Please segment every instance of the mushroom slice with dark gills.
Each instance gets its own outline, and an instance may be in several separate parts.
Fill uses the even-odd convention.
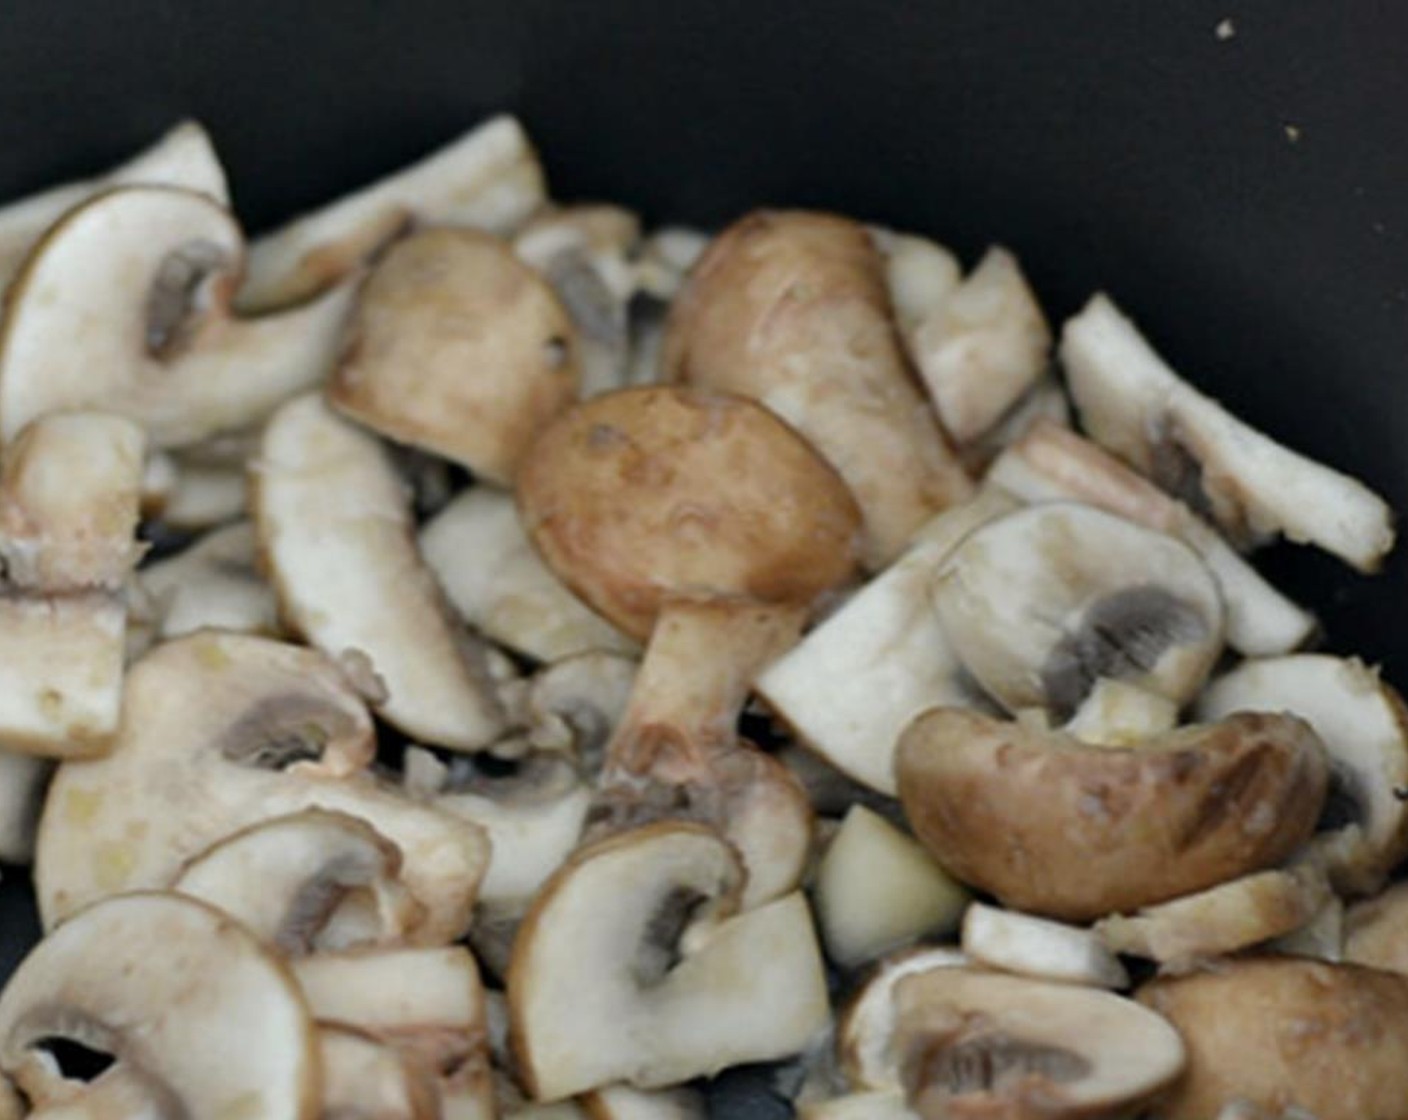
[[[1222,649],[1224,610],[1217,583],[1199,557],[1182,542],[1089,506],[1072,503],[1051,503],[1021,510],[972,532],[949,556],[935,581],[935,603],[947,634],[964,666],[987,692],[1011,710],[1043,706],[1061,720],[1072,715],[1099,678],[1120,678],[1184,704],[1195,695]]]
[[[170,885],[189,860],[226,836],[270,818],[316,807],[363,819],[402,852],[401,880],[425,912],[415,938],[430,944],[463,933],[489,855],[483,833],[466,821],[413,801],[371,777],[374,731],[364,704],[340,669],[317,652],[258,637],[204,631],[159,646],[130,668],[123,700],[123,722],[112,753],[104,759],[62,767],[49,789],[38,842],[36,886],[46,927],[51,927],[94,899],[125,891]]]
[[[536,1100],[554,1100],[621,1081],[643,1089],[669,1086],[737,1064],[774,1060],[800,1051],[827,1024],[828,1012],[824,968],[805,899],[797,892],[735,917],[745,872],[732,848],[714,832],[695,824],[660,823],[624,832],[579,851],[539,894],[518,935],[508,980],[513,1046],[522,1078]]]
[[[236,319],[230,308],[231,288],[241,269],[244,240],[231,213],[204,195],[169,188],[135,187],[106,191],[68,214],[48,232],[12,285],[0,334],[0,436],[8,440],[34,417],[61,409],[94,408],[125,416],[142,425],[154,447],[176,447],[196,443],[218,433],[246,429],[267,417],[282,401],[321,382],[330,369],[353,289],[345,284],[306,306],[259,319]]]

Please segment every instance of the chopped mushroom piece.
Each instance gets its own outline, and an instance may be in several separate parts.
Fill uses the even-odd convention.
[[[628,706],[638,666],[634,659],[611,653],[596,651],[564,658],[538,672],[530,682],[525,700],[529,744],[538,749],[571,750],[588,774],[600,772],[602,754]]]
[[[244,515],[248,505],[248,476],[244,467],[209,466],[184,462],[173,456],[175,474],[171,488],[154,514],[167,528],[180,531],[198,531],[232,522]]]
[[[258,534],[285,617],[292,627],[335,660],[358,650],[386,692],[376,703],[378,713],[408,734],[451,749],[472,750],[486,746],[504,731],[503,712],[488,680],[481,648],[451,617],[439,588],[415,547],[406,495],[378,441],[332,414],[319,397],[310,394],[281,407],[264,432],[253,503]]]
[[[45,789],[54,769],[54,763],[50,760],[0,748],[0,862],[21,865],[28,865],[33,859],[35,842]]]
[[[992,466],[1008,448],[1019,442],[1037,426],[1047,425],[1060,429],[1069,429],[1072,421],[1070,405],[1062,385],[1053,374],[1049,373],[1042,377],[985,433],[975,441],[960,448],[960,457],[966,468],[976,477],[985,477]]]
[[[412,1068],[394,1049],[368,1034],[349,1027],[327,1024],[318,1028],[320,1062],[322,1070],[322,1117],[326,1120],[440,1120],[439,1104],[432,1080]]]
[[[0,1068],[38,1109],[86,1091],[65,1075],[49,1047],[57,1041],[72,1042],[114,1059],[113,1071],[134,1075],[169,1116],[216,1117],[258,1116],[263,1120],[314,1120],[319,1106],[319,1072],[315,1033],[306,1007],[289,972],[239,924],[209,906],[174,894],[138,893],[99,902],[52,932],[27,955],[0,995]]]
[[[257,569],[257,540],[253,524],[245,520],[210,532],[173,557],[143,568],[136,577],[155,607],[156,636],[165,641],[206,627],[272,636],[280,634],[277,599],[272,587],[262,578]]]
[[[912,335],[949,300],[962,283],[962,268],[957,258],[945,247],[925,237],[872,226],[870,233],[875,246],[883,257],[887,287],[896,323],[913,356]]]
[[[702,1096],[695,1090],[687,1088],[645,1091],[626,1086],[613,1086],[584,1095],[583,1099],[588,1116],[593,1120],[708,1120]]]
[[[542,205],[546,199],[544,173],[521,123],[510,116],[495,116],[417,162],[260,237],[251,246],[248,271],[237,300],[245,311],[264,310],[300,303],[357,270],[412,223],[480,228],[499,235],[511,231]]]
[[[969,496],[973,485],[947,444],[932,411],[927,408],[898,342],[882,260],[864,226],[846,219],[821,213],[758,211],[740,220],[713,241],[673,307],[663,358],[667,378],[754,397],[796,427],[837,469],[855,495],[864,516],[864,559],[875,570],[901,554],[915,531],[937,513]]]
[[[1178,723],[1179,708],[1173,700],[1124,681],[1101,677],[1094,684],[1063,730],[1081,741],[1095,745],[1130,747],[1172,731]]]
[[[1356,903],[1345,912],[1343,922],[1343,959],[1352,963],[1408,975],[1408,882],[1393,885],[1374,897]]]
[[[896,1090],[859,1092],[802,1105],[796,1113],[800,1120],[918,1120],[918,1115],[909,1109],[902,1092]]]
[[[1384,501],[1358,481],[1285,448],[1245,424],[1178,377],[1106,295],[1098,295],[1064,327],[1060,355],[1082,422],[1093,438],[1199,512],[1210,517],[1239,544],[1253,544],[1279,533],[1296,542],[1313,544],[1363,571],[1375,571],[1394,543],[1392,513]]]
[[[1114,989],[1127,988],[1130,982],[1127,972],[1096,934],[1089,930],[1013,911],[1002,910],[976,902],[967,907],[962,924],[962,951],[975,963],[996,969],[1044,979]]]
[[[141,424],[157,448],[193,444],[221,432],[247,429],[269,415],[282,401],[321,382],[331,365],[353,288],[346,284],[302,308],[258,319],[234,319],[229,303],[231,278],[239,273],[243,248],[242,232],[229,212],[204,195],[169,188],[133,187],[106,192],[67,214],[46,235],[9,291],[7,313],[0,327],[0,436],[9,440],[34,417],[61,409],[96,408],[124,415]]]

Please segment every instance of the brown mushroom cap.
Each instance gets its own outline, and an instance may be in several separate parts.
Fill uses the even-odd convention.
[[[1238,714],[1218,724],[1188,727],[1128,750],[1086,745],[1059,733],[1044,733],[961,709],[935,709],[919,717],[902,736],[896,763],[901,801],[918,837],[953,875],[996,896],[1007,906],[1065,920],[1083,921],[1187,894],[1280,862],[1310,835],[1327,788],[1327,768],[1321,744],[1307,723],[1286,715]]]

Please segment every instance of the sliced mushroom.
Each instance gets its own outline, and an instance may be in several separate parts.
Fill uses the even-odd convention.
[[[1064,328],[1060,354],[1084,427],[1101,444],[1216,523],[1239,544],[1253,544],[1279,533],[1298,543],[1312,543],[1363,571],[1375,571],[1395,539],[1391,511],[1384,501],[1358,481],[1297,454],[1249,427],[1178,377],[1106,295],[1098,295]]]
[[[1310,922],[1333,897],[1324,873],[1312,865],[1265,871],[1224,882],[1200,892],[1145,908],[1133,916],[1113,915],[1097,923],[1096,930],[1105,943],[1116,952],[1155,960],[1174,971],[1186,971],[1200,961],[1241,950],[1290,933]]]
[[[309,394],[282,407],[265,430],[253,502],[257,532],[288,624],[333,658],[359,650],[386,691],[377,704],[379,714],[409,734],[452,749],[473,750],[491,743],[504,729],[503,716],[483,664],[483,654],[474,639],[451,619],[443,596],[416,549],[404,491],[377,441],[331,413],[320,398]]]
[[[324,1024],[318,1028],[319,1050],[323,1087],[322,1120],[440,1120],[440,1110],[433,1083],[410,1067],[394,1049],[364,1032],[349,1027]]]
[[[1189,1053],[1186,1073],[1150,1114],[1157,1120],[1205,1120],[1236,1100],[1276,1115],[1295,1108],[1319,1120],[1363,1120],[1367,1117],[1402,1118],[1408,1089],[1408,978],[1360,966],[1281,958],[1222,961],[1216,969],[1155,981],[1140,991],[1138,999],[1168,1019],[1183,1036]]]
[[[973,902],[964,913],[962,927],[962,951],[975,963],[1008,972],[1049,980],[1116,989],[1128,987],[1130,980],[1125,969],[1095,933],[1090,930]]]
[[[902,1093],[898,1091],[868,1091],[849,1094],[821,1101],[807,1103],[797,1110],[798,1120],[918,1120],[917,1114],[910,1110]]]
[[[543,171],[530,141],[519,122],[510,116],[495,116],[422,159],[347,196],[297,218],[252,243],[248,272],[237,299],[243,310],[265,310],[299,303],[354,272],[412,223],[475,227],[501,234],[512,230],[543,204],[546,197]]]
[[[1223,605],[1217,584],[1197,555],[1182,542],[1086,505],[1053,502],[1023,509],[975,530],[948,555],[937,577],[933,598],[946,633],[964,665],[985,690],[1009,709],[1043,706],[1062,719],[1075,711],[1099,677],[1127,680],[1183,704],[1197,693],[1223,646]]]
[[[564,658],[536,673],[529,685],[524,705],[528,723],[528,741],[539,750],[571,750],[589,775],[600,772],[603,750],[627,709],[638,666],[635,660],[617,654],[595,651]]]
[[[704,1100],[699,1092],[690,1088],[644,1091],[627,1086],[614,1086],[584,1095],[584,1102],[588,1116],[593,1120],[708,1120]]]
[[[171,1101],[163,1099],[158,1088],[146,1077],[125,1066],[112,1065],[87,1082],[76,1077],[56,1088],[53,1096],[37,1107],[27,1108],[17,1099],[12,1113],[0,1103],[0,1116],[5,1120],[168,1120],[173,1114]]]
[[[1031,431],[1042,424],[1062,429],[1069,429],[1072,422],[1070,403],[1061,384],[1052,373],[1042,376],[983,436],[959,449],[961,461],[974,477],[983,477],[1008,448],[1020,442]]]
[[[29,864],[33,858],[35,841],[45,789],[54,769],[53,761],[26,754],[0,749],[0,862],[22,865]]]
[[[539,894],[518,936],[508,982],[514,1049],[521,1075],[535,1099],[552,1100],[622,1081],[642,1089],[668,1086],[739,1063],[772,1060],[798,1051],[827,1024],[828,1009],[823,965],[804,898],[796,893],[734,918],[744,873],[733,849],[711,831],[689,823],[660,823],[622,833],[579,852]],[[689,953],[687,931],[705,920],[713,926],[702,945]]]
[[[640,647],[575,596],[539,558],[521,524],[512,496],[488,487],[475,487],[458,496],[421,530],[419,539],[424,558],[439,580],[454,607],[466,621],[492,640],[534,659],[551,662],[591,650],[607,650],[623,653],[636,653]]]
[[[707,249],[709,241],[708,235],[696,229],[680,226],[665,226],[652,231],[642,242],[636,258],[636,288],[659,301],[667,303],[678,295],[689,273]]]
[[[887,287],[896,322],[913,358],[912,338],[915,331],[950,299],[963,280],[961,263],[947,248],[927,238],[871,226],[871,237],[884,262]]]
[[[551,289],[498,238],[477,230],[440,228],[419,232],[394,244],[374,267],[362,288],[347,328],[342,356],[328,384],[328,397],[335,409],[385,436],[445,457],[492,481],[507,485],[537,430],[576,398],[579,380],[579,345],[575,328]]]
[[[1265,948],[1270,952],[1282,955],[1312,958],[1329,962],[1338,962],[1345,958],[1346,907],[1338,895],[1330,893],[1321,908],[1299,927],[1269,942]]]
[[[710,388],[753,396],[795,426],[835,466],[854,493],[864,515],[866,565],[878,569],[900,554],[915,531],[935,514],[970,495],[972,487],[922,397],[898,342],[882,262],[864,226],[836,216],[816,213],[759,211],[741,219],[713,241],[672,309],[663,362],[666,376]]]
[[[156,607],[155,629],[160,640],[174,638],[207,627],[240,632],[277,636],[280,630],[277,599],[271,586],[261,577],[257,569],[257,540],[253,524],[245,520],[210,532],[177,555],[142,569],[137,578]]]
[[[938,515],[918,532],[909,551],[864,587],[757,677],[756,688],[769,705],[807,745],[848,775],[883,793],[894,795],[893,752],[901,730],[920,712],[937,705],[967,706],[975,701],[976,691],[962,673],[961,664],[930,602],[936,571],[961,540],[977,528],[1017,508],[1014,503],[995,490],[984,490],[971,500]]]
[[[1130,747],[1172,731],[1178,723],[1178,704],[1166,697],[1121,680],[1102,677],[1096,680],[1070,720],[1063,726],[1063,731],[1084,742],[1095,745]]]
[[[0,1069],[14,1080],[35,1108],[73,1093],[73,1085],[48,1047],[60,1039],[112,1057],[116,1069],[130,1071],[149,1089],[166,1116],[259,1117],[271,1120],[316,1120],[319,1107],[319,1074],[315,1032],[293,978],[239,923],[203,904],[175,894],[138,893],[97,903],[50,934],[31,951],[0,994]]]
[[[173,458],[176,473],[170,490],[155,512],[165,527],[180,531],[198,531],[232,522],[245,515],[248,505],[248,477],[244,467],[209,466],[185,463]]]
[[[1285,653],[1306,642],[1315,627],[1315,618],[1276,590],[1210,526],[1180,501],[1169,496],[1096,445],[1053,423],[1040,421],[993,463],[987,480],[1028,502],[1073,500],[1092,505],[1152,529],[1175,536],[1198,552],[1217,580],[1223,594],[1228,644],[1248,656]]]
[[[31,418],[62,409],[99,408],[125,416],[141,424],[156,447],[173,447],[198,442],[216,433],[247,428],[263,419],[287,398],[320,383],[330,367],[352,290],[347,284],[303,308],[260,319],[232,318],[229,301],[232,278],[239,274],[244,243],[231,213],[204,195],[169,188],[133,187],[107,191],[67,214],[46,235],[10,289],[7,313],[0,327],[0,435],[10,440]]]
[[[853,967],[927,935],[940,936],[953,933],[968,901],[968,892],[946,874],[917,842],[865,807],[852,807],[822,859],[816,875],[815,904],[820,928],[829,959],[844,967]]]
[[[63,766],[50,787],[38,841],[36,889],[47,928],[91,901],[112,893],[171,884],[187,860],[240,828],[313,806],[360,817],[401,850],[402,880],[427,913],[416,934],[426,944],[460,935],[467,926],[475,891],[489,859],[484,834],[466,822],[413,801],[374,781],[368,772],[375,746],[370,716],[340,669],[316,652],[257,637],[206,631],[160,645],[130,669],[123,698],[123,726],[109,757]]]
[[[1158,1015],[1122,997],[1095,989],[964,969],[937,969],[902,979],[894,989],[898,1018],[895,1044],[901,1056],[901,1076],[910,1106],[924,1120],[987,1116],[1086,1118],[1112,1118],[1132,1115],[1178,1078],[1185,1065],[1185,1047],[1177,1031]]]
[[[918,838],[958,879],[996,896],[1005,906],[1077,923],[1175,898],[1281,862],[1308,838],[1325,794],[1328,773],[1322,746],[1308,723],[1285,715],[1237,714],[1217,724],[1187,727],[1131,749],[1090,746],[1069,737],[960,710],[939,708],[916,719],[901,739],[897,761],[901,801]]]
[[[1351,893],[1372,893],[1408,854],[1408,711],[1400,694],[1358,659],[1342,659],[1325,655],[1299,655],[1248,662],[1214,681],[1198,702],[1198,717],[1213,721],[1235,711],[1288,712],[1309,722],[1325,745],[1330,763],[1330,793],[1320,823],[1321,833],[1313,842],[1317,859],[1325,864],[1337,889]]]
[[[1371,898],[1356,903],[1346,911],[1343,923],[1343,959],[1352,963],[1408,975],[1408,883],[1397,883]]]

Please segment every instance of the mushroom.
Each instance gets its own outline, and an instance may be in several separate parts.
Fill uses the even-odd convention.
[[[1321,744],[1308,724],[1287,715],[1236,714],[1216,724],[1187,727],[1130,749],[1090,746],[1057,732],[1047,732],[962,710],[938,708],[918,718],[902,736],[897,757],[900,797],[917,837],[953,876],[998,898],[1005,906],[1077,923],[1185,895],[1281,862],[1310,835],[1327,786],[1327,769]]]
[[[707,1120],[708,1115],[701,1095],[695,1090],[687,1088],[670,1089],[647,1092],[627,1086],[613,1086],[584,1095],[583,1099],[589,1120]]]
[[[935,514],[970,495],[973,484],[954,457],[905,360],[896,331],[881,258],[864,226],[840,217],[818,213],[758,211],[742,219],[714,240],[673,307],[663,357],[665,377],[755,397],[797,428],[835,466],[854,493],[864,515],[866,566],[877,569],[901,554],[915,530]]]
[[[1249,657],[1286,653],[1307,641],[1316,626],[1314,617],[1281,594],[1244,559],[1207,522],[1095,444],[1049,421],[1040,421],[994,461],[986,480],[1028,502],[1073,500],[1091,505],[1182,540],[1200,555],[1222,588],[1228,645]]]
[[[784,893],[798,880],[809,842],[809,805],[784,766],[737,739],[735,723],[756,672],[790,644],[817,600],[852,575],[858,515],[843,482],[794,431],[764,409],[746,399],[685,388],[649,387],[603,395],[584,403],[544,430],[519,475],[518,498],[525,528],[548,564],[588,603],[630,636],[651,639],[626,712],[606,751],[600,822],[611,826],[679,813],[721,825],[742,851],[749,873],[748,904]]]
[[[35,883],[46,929],[95,899],[121,891],[170,885],[188,860],[238,829],[312,806],[342,812],[364,820],[402,852],[402,881],[426,912],[416,937],[427,943],[460,935],[468,924],[474,894],[488,861],[487,843],[480,830],[455,817],[414,802],[373,780],[368,772],[375,746],[370,716],[340,669],[317,652],[258,637],[206,631],[160,645],[129,669],[123,700],[123,723],[111,754],[103,759],[63,765],[51,784],[40,828]]]
[[[325,1024],[318,1031],[323,1087],[322,1117],[326,1120],[440,1120],[440,1110],[433,1083],[413,1070],[396,1051],[368,1034],[350,1027]]]
[[[135,1077],[168,1116],[234,1117],[257,1116],[271,1120],[315,1120],[319,1106],[319,1070],[315,1034],[305,1005],[289,972],[239,924],[206,905],[176,894],[137,893],[98,902],[52,932],[27,955],[0,995],[0,1070],[13,1079],[36,1109],[73,1095],[77,1089],[50,1048],[57,1040],[75,1044],[112,1057],[111,1071],[93,1083],[94,1092],[107,1077],[122,1073]]]
[[[106,751],[117,728],[122,685],[127,610],[124,588],[142,550],[134,538],[138,521],[144,442],[141,430],[125,419],[94,413],[66,413],[42,417],[27,426],[5,447],[0,481],[0,735],[5,748],[58,757],[90,756]]]
[[[1314,544],[1364,572],[1376,570],[1393,543],[1392,513],[1382,499],[1356,480],[1295,453],[1254,430],[1179,378],[1107,296],[1100,294],[1065,326],[1059,354],[1084,427],[1098,442],[1215,523],[1239,545],[1258,543],[1279,532],[1295,542]]]
[[[300,309],[259,319],[232,318],[229,295],[241,265],[244,241],[229,211],[203,195],[171,188],[131,187],[107,191],[69,213],[46,234],[9,290],[7,312],[0,326],[0,435],[8,441],[34,417],[60,409],[102,408],[141,423],[155,447],[177,447],[257,424],[287,398],[320,383],[329,368],[353,289],[347,284]]]
[[[902,1093],[895,1091],[869,1091],[847,1094],[825,1100],[806,1103],[797,1110],[798,1120],[917,1120],[916,1114],[909,1109]]]
[[[894,796],[893,751],[901,730],[920,712],[937,705],[969,706],[978,699],[931,603],[932,585],[941,563],[969,533],[1017,507],[999,491],[985,489],[969,501],[952,507],[920,528],[908,552],[867,584],[759,675],[755,687],[770,707],[810,747],[843,772],[875,790]]]
[[[1153,1120],[1205,1120],[1236,1100],[1279,1116],[1283,1110],[1298,1109],[1320,1120],[1363,1120],[1367,1117],[1402,1118],[1408,1089],[1408,978],[1360,966],[1281,958],[1222,961],[1216,969],[1153,981],[1139,992],[1138,1000],[1167,1018],[1181,1032],[1189,1052],[1186,1073],[1152,1111]]]
[[[549,287],[498,238],[475,229],[428,229],[396,242],[374,266],[361,291],[347,327],[342,355],[327,387],[329,401],[340,412],[383,435],[455,461],[481,477],[502,484],[511,483],[519,460],[537,430],[576,398],[579,380],[578,340],[573,323]]]
[[[683,227],[662,227],[646,237],[636,258],[636,290],[627,309],[630,350],[624,383],[629,386],[651,384],[660,380],[662,353],[670,304],[683,288],[689,272],[708,246],[708,236],[696,230]]]
[[[636,654],[640,647],[575,596],[539,558],[521,524],[512,496],[482,485],[461,493],[421,530],[419,538],[423,556],[458,613],[485,636],[525,656],[549,663],[594,649]]]
[[[1050,503],[1022,509],[973,531],[948,555],[937,576],[933,599],[943,626],[965,669],[1008,710],[1043,706],[1062,719],[1074,712],[1100,677],[1123,679],[1183,704],[1197,693],[1222,648],[1224,610],[1218,586],[1200,558],[1180,541],[1091,507],[1072,503]]]
[[[947,875],[919,844],[875,813],[859,805],[852,808],[822,858],[816,874],[815,903],[820,930],[829,958],[841,967],[853,967],[927,935],[943,936],[954,932],[969,898],[966,890]]]
[[[1198,718],[1212,721],[1236,711],[1288,712],[1309,722],[1326,747],[1330,765],[1330,794],[1320,819],[1321,834],[1312,841],[1316,859],[1324,864],[1338,890],[1353,894],[1373,893],[1408,853],[1408,709],[1399,693],[1359,660],[1307,654],[1246,662],[1213,682],[1198,701]]]
[[[1082,742],[1104,746],[1131,747],[1174,730],[1178,722],[1179,708],[1173,700],[1122,680],[1101,677],[1094,682],[1086,696],[1062,730]]]
[[[1375,896],[1355,903],[1345,912],[1343,920],[1343,960],[1353,963],[1408,975],[1408,883],[1401,882],[1390,886]]]
[[[1160,1016],[1121,996],[1090,988],[965,969],[936,969],[902,979],[894,988],[898,1019],[894,1043],[900,1056],[901,1077],[910,1107],[924,1120],[963,1120],[994,1116],[1082,1118],[1112,1118],[1133,1115],[1176,1080],[1185,1066],[1185,1047],[1176,1030]]]
[[[502,114],[488,120],[415,163],[258,238],[251,246],[248,270],[237,300],[243,311],[259,311],[301,303],[355,271],[413,223],[481,228],[500,235],[515,228],[546,201],[544,175],[536,153],[518,120]]]
[[[990,468],[1008,448],[1019,442],[1036,426],[1045,424],[1068,430],[1072,422],[1070,405],[1062,385],[1052,373],[1043,376],[982,436],[959,449],[960,459],[974,477],[986,476]]]
[[[504,731],[503,714],[491,687],[478,643],[453,621],[434,578],[416,551],[405,493],[377,440],[334,415],[317,395],[307,395],[284,405],[266,427],[256,474],[253,507],[260,542],[287,623],[334,659],[359,650],[386,691],[375,706],[382,716],[408,734],[455,750],[484,748]]]
[[[53,761],[0,748],[0,862],[21,865],[29,864],[33,859],[35,839],[45,790],[54,768]]]
[[[315,808],[265,820],[224,838],[187,862],[169,889],[205,902],[234,917],[263,941],[287,955],[403,940],[412,936],[422,913],[399,880],[401,857],[399,850],[360,818]]]
[[[1097,935],[1090,930],[974,902],[967,908],[962,921],[962,952],[975,963],[995,969],[1043,979],[1113,989],[1127,988],[1130,982],[1127,972]]]
[[[273,636],[280,634],[276,594],[257,571],[257,542],[254,527],[250,521],[241,521],[209,532],[179,554],[142,569],[136,577],[156,607],[156,634],[163,640],[181,636],[206,627]]]
[[[886,284],[897,326],[913,358],[912,338],[915,331],[952,297],[963,281],[961,264],[951,251],[934,241],[919,235],[898,232],[881,227],[870,227],[870,236],[884,263]]]
[[[666,1087],[740,1063],[772,1060],[797,1052],[826,1025],[828,1014],[824,969],[806,903],[798,892],[734,917],[745,873],[733,848],[712,831],[694,824],[663,822],[623,832],[579,851],[542,889],[519,932],[508,979],[513,1048],[521,1078],[535,1099],[552,1100],[623,1081],[644,1089]],[[690,937],[703,925],[710,927],[704,939]]]
[[[537,749],[570,749],[588,773],[599,773],[603,750],[627,709],[637,670],[637,661],[617,654],[597,651],[566,657],[539,671],[531,680],[525,700],[529,742]]]

